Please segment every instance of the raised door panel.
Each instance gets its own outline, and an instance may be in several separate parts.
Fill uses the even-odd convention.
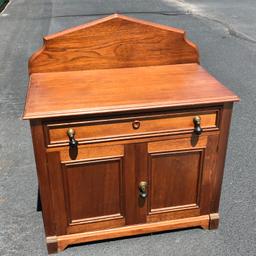
[[[70,156],[74,157],[74,153],[65,147],[58,149],[58,151],[51,149],[48,153],[49,170],[52,186],[55,204],[54,208],[55,212],[57,233],[62,234],[90,231],[122,226],[125,224],[124,203],[124,175],[123,171],[124,145],[116,145],[114,146],[96,147],[84,146],[78,147],[77,158],[72,160]]]
[[[167,208],[172,209],[179,207],[198,206],[198,185],[200,181],[201,167],[201,151],[184,152],[161,153],[152,156],[151,163],[151,210],[152,212]]]
[[[196,138],[192,136],[190,137],[163,141],[153,142],[148,144],[148,152],[149,166],[148,170],[149,182],[149,189],[148,208],[147,221],[151,222],[188,217],[197,216],[208,213],[210,204],[211,196],[210,186],[212,174],[215,166],[215,156],[217,141],[217,136],[207,137],[209,136],[201,136]]]
[[[63,174],[65,182],[65,189],[68,207],[68,213],[70,224],[98,221],[103,219],[110,218],[121,217],[122,207],[122,163],[120,159],[109,159],[101,161],[100,160],[71,164],[65,164],[63,168]]]

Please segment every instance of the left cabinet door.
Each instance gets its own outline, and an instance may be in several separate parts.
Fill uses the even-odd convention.
[[[62,147],[48,148],[47,155],[48,167],[53,204],[57,235],[91,231],[109,228],[118,227],[125,225],[124,203],[125,199],[124,190],[125,192],[124,175],[124,145],[110,145],[104,146],[82,145],[77,148]]]

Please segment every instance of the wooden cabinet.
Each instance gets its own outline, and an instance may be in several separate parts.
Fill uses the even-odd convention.
[[[210,180],[215,166],[218,135],[200,136],[195,143],[193,135],[187,135],[180,138],[171,138],[165,139],[156,137],[153,142],[144,142],[121,144],[107,145],[80,146],[74,149],[67,147],[50,149],[47,155],[47,159],[50,178],[54,184],[53,192],[54,210],[57,217],[58,234],[82,232],[123,226],[128,224],[147,223],[173,219],[198,216],[209,213],[210,189]],[[73,161],[73,155],[77,155]]]
[[[219,219],[218,211],[226,148],[233,103],[239,98],[207,73],[198,63],[198,53],[195,45],[185,39],[183,31],[138,20],[119,15],[114,15],[98,21],[46,37],[44,48],[33,55],[29,61],[30,81],[24,114],[24,119],[30,120],[37,170],[47,244],[49,253],[64,250],[68,245],[104,239],[190,227],[217,228]]]

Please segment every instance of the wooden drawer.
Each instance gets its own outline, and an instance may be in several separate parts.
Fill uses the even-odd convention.
[[[68,142],[67,130],[72,127],[75,131],[75,138],[79,141],[95,141],[120,139],[146,136],[154,136],[163,134],[174,133],[192,132],[194,128],[193,118],[196,116],[201,116],[201,127],[205,130],[218,129],[219,108],[215,110],[169,114],[138,116],[126,118],[120,118],[95,120],[67,121],[55,123],[45,123],[45,131],[48,145],[61,144]]]

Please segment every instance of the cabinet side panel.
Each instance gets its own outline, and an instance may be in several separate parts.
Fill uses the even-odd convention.
[[[213,182],[213,177],[215,174],[217,155],[217,148],[219,136],[219,134],[214,134],[216,135],[212,135],[208,136],[207,147],[206,145],[204,160],[204,170],[202,180],[202,186],[200,204],[201,205],[200,214],[202,215],[211,213],[211,203],[210,205],[211,197],[211,193]]]
[[[67,220],[65,204],[65,198],[63,194],[63,181],[61,165],[60,154],[58,151],[48,152],[47,156],[49,175],[50,186],[52,193],[53,208],[56,219],[55,223],[56,227],[56,233],[59,235],[66,234]]]
[[[225,160],[226,153],[228,140],[229,130],[231,119],[232,113],[233,103],[225,103],[222,112],[220,127],[220,132],[218,148],[218,154],[216,167],[216,171],[212,178],[213,181],[212,186],[212,193],[211,212],[213,213],[217,213],[219,209],[219,205],[223,175],[224,170]]]
[[[42,212],[46,236],[51,236],[56,234],[55,228],[55,224],[53,212],[52,202],[51,198],[52,198],[51,194],[49,178],[47,166],[46,154],[45,150],[44,139],[43,127],[40,120],[32,120],[30,123],[35,157],[39,187],[41,201],[42,207]]]

